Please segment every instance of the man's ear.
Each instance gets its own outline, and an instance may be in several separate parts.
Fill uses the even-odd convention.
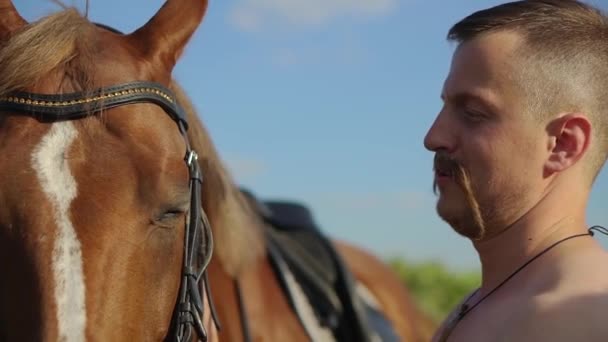
[[[591,141],[592,129],[591,123],[587,116],[581,113],[567,113],[551,121],[547,128],[549,139],[548,150],[549,156],[545,164],[545,174],[549,175],[555,173],[563,171],[570,167],[580,160],[588,150]]]

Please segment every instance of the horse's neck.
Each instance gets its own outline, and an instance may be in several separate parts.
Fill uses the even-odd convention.
[[[263,233],[261,227],[261,222],[249,208],[236,188],[226,184],[224,196],[220,196],[211,189],[203,189],[203,199],[212,227],[215,243],[214,252],[227,273],[235,277],[259,259],[263,255],[264,245]]]
[[[202,194],[203,207],[209,218],[215,242],[214,253],[227,273],[234,277],[240,273],[242,269],[258,259],[263,254],[264,243],[260,220],[253,213],[246,204],[240,192],[235,186],[231,176],[223,164],[209,134],[198,115],[190,99],[177,82],[173,81],[170,87],[176,95],[177,100],[185,111],[189,124],[188,137],[192,147],[198,154],[203,177]]]

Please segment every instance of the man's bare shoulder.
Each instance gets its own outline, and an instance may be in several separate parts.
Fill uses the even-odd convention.
[[[606,324],[605,317],[608,312],[608,288],[603,291],[591,292],[585,294],[581,293],[577,295],[565,296],[550,299],[544,298],[534,300],[533,308],[524,312],[514,318],[510,325],[517,328],[512,330],[512,340],[525,341],[597,341],[608,341],[608,324]]]
[[[532,298],[529,302],[528,310],[522,310],[521,314],[514,318],[518,322],[513,322],[515,326],[521,327],[516,336],[518,340],[535,340],[570,341],[574,340],[595,341],[608,341],[608,325],[605,320],[608,309],[608,253],[603,252],[590,256],[584,256],[579,260],[574,260],[572,266],[578,266],[554,283],[555,287],[547,289]]]
[[[608,289],[608,252],[602,249],[594,249],[585,253],[581,253],[567,257],[568,261],[564,263],[560,269],[560,274],[556,276],[556,285],[552,291],[548,291],[549,298],[553,298],[557,295],[558,300],[562,294],[566,297],[579,296],[587,294],[592,295],[592,294],[603,293]]]
[[[456,327],[450,337],[450,341],[556,341],[608,341],[608,326],[604,318],[608,312],[608,254],[604,251],[580,250],[575,253],[570,253],[558,263],[539,268],[527,275],[528,281],[516,283],[490,298],[455,326],[459,305],[450,315],[438,330],[433,341],[442,341],[441,337]]]

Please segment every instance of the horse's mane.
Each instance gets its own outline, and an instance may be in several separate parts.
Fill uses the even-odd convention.
[[[70,82],[70,87],[76,90],[84,91],[88,90],[92,84],[94,43],[91,39],[91,33],[94,26],[75,9],[69,8],[63,11],[50,15],[17,31],[5,42],[0,47],[0,97],[8,93],[36,85],[40,80],[45,78],[55,71],[62,69],[66,71],[66,76],[61,82]],[[64,85],[60,84],[58,90]]]
[[[223,164],[207,131],[188,97],[175,80],[171,87],[180,103],[186,112],[189,125],[188,136],[193,148],[199,155],[199,160],[203,173],[203,206],[209,217],[215,236],[216,246],[215,250],[224,268],[230,275],[235,276],[262,254],[264,245],[261,227],[262,223],[235,184],[230,174]]]
[[[67,81],[72,90],[86,92],[93,90],[95,61],[94,56],[96,46],[93,33],[96,26],[72,7],[48,16],[19,30],[0,46],[0,97],[11,92],[34,86],[55,72],[61,71],[65,76],[55,91],[59,93]],[[216,247],[215,252],[225,270],[231,275],[235,276],[247,265],[261,255],[263,243],[260,227],[261,222],[253,213],[221,161],[209,135],[198,116],[190,100],[175,80],[171,87],[187,114],[189,125],[188,136],[193,148],[198,152],[204,179],[202,199],[204,208],[214,229]]]

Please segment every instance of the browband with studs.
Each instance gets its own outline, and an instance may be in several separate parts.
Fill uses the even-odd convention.
[[[103,110],[131,103],[137,103],[152,102],[162,107],[176,121],[182,124],[186,130],[188,126],[184,111],[177,102],[172,92],[161,84],[143,81],[136,81],[106,88],[101,88],[88,93],[83,92],[49,95],[51,94],[39,94],[23,92],[16,92],[0,97],[0,110],[10,110],[39,116],[43,120],[54,121],[76,119],[97,113]]]

